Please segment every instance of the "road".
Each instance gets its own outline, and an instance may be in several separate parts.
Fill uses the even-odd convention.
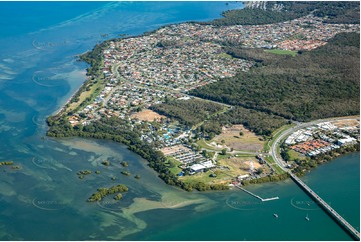
[[[299,123],[295,126],[286,130],[283,131],[276,139],[273,143],[270,150],[270,154],[275,162],[286,172],[290,171],[289,170],[285,161],[281,158],[277,152],[277,147],[281,146],[280,145],[281,140],[282,140],[296,131],[311,126],[321,123],[325,122],[334,121],[346,120],[350,119],[354,119],[356,118],[346,117],[339,117],[335,118],[331,118],[315,120],[307,123]]]
[[[121,76],[118,70],[120,65],[121,64],[114,64],[116,65],[112,65],[111,70],[112,73],[115,74],[115,78],[122,81],[135,85],[142,86],[147,88],[151,88],[164,91],[175,94],[181,94],[188,97],[196,99],[214,103],[220,105],[224,106],[231,109],[234,107],[231,105],[215,101],[194,96],[184,92],[175,90],[169,87],[159,86],[147,86],[143,84],[138,83],[134,83],[121,77]]]
[[[295,126],[284,131],[277,137],[272,146],[270,152],[274,160],[279,166],[283,171],[288,172],[293,180],[299,185],[313,198],[318,201],[319,205],[323,207],[330,215],[334,217],[339,224],[345,228],[358,242],[360,239],[360,233],[354,228],[340,215],[328,204],[318,195],[300,179],[288,169],[286,163],[277,153],[277,147],[279,147],[281,140],[285,138],[294,132],[300,129],[315,125],[321,123],[329,121],[338,121],[342,120],[355,119],[348,117],[342,117],[338,118],[333,118],[317,120],[306,123],[300,123]]]

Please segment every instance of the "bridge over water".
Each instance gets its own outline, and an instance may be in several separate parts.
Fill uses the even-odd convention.
[[[360,233],[351,225],[340,215],[329,205],[299,178],[294,174],[291,172],[287,172],[289,173],[291,178],[305,191],[315,200],[316,200],[318,204],[334,218],[353,238],[359,241],[360,239]]]
[[[319,123],[339,120],[343,120],[352,119],[349,117],[345,117],[341,118],[335,118],[323,119],[312,121],[308,123],[299,123],[294,127],[288,129],[279,134],[273,143],[271,147],[270,153],[274,160],[283,171],[287,172],[294,181],[313,199],[343,228],[347,232],[356,240],[359,241],[360,239],[360,233],[354,228],[340,215],[329,205],[309,187],[300,179],[287,168],[287,164],[282,158],[278,156],[277,152],[277,148],[282,140],[297,130],[318,124]]]

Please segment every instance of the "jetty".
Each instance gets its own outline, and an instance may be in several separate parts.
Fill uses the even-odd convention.
[[[245,192],[258,199],[262,201],[263,202],[274,200],[280,199],[278,198],[280,197],[264,198],[263,198],[249,191],[238,185],[236,185],[234,186]]]
[[[351,225],[340,215],[328,204],[319,196],[308,186],[300,179],[294,174],[292,172],[288,172],[293,180],[294,181],[312,198],[327,212],[332,216],[334,220],[340,224],[345,230],[347,232],[355,239],[358,241],[360,240],[360,233]]]

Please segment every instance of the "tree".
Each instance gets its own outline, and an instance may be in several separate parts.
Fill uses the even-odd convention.
[[[256,172],[259,176],[261,174],[263,173],[263,169],[262,168],[258,168]]]
[[[239,133],[240,136],[243,136],[244,134],[243,130],[242,132],[241,130]]]
[[[169,167],[170,168],[174,168],[175,166],[174,162],[170,161],[168,161]]]
[[[119,193],[113,198],[116,200],[121,200],[123,196],[121,193]]]
[[[78,124],[74,126],[74,130],[77,130],[82,131],[83,129],[83,125],[82,124]]]
[[[227,151],[227,149],[222,149],[221,154],[222,155],[226,155]]]
[[[202,150],[202,155],[205,157],[207,157],[207,151],[206,150]]]
[[[281,153],[282,158],[286,161],[289,161],[291,158],[287,150],[283,150]]]

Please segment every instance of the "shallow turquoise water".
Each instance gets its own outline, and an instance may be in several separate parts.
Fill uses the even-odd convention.
[[[164,184],[140,157],[127,150],[124,146],[106,141],[84,140],[76,138],[66,139],[51,139],[43,137],[46,131],[45,118],[56,111],[74,92],[85,79],[85,65],[77,62],[74,56],[92,48],[96,43],[108,38],[112,38],[124,33],[137,34],[154,29],[164,24],[193,20],[206,20],[219,17],[222,11],[243,6],[238,3],[208,2],[94,2],[90,3],[74,2],[50,3],[46,2],[28,3],[0,2],[0,42],[2,49],[0,56],[0,160],[11,160],[21,166],[22,170],[12,170],[5,167],[0,168],[0,240],[111,240],[129,239],[140,240],[292,240],[346,240],[351,239],[323,211],[313,204],[305,205],[311,201],[299,188],[290,181],[251,187],[249,189],[263,197],[279,196],[280,200],[263,203],[240,191],[209,193],[188,193]],[[312,187],[340,213],[359,229],[359,154],[356,153],[322,166],[303,178]],[[108,187],[120,183],[126,184],[130,189],[121,202],[114,202],[111,197],[100,203],[90,204],[84,201],[99,187]],[[102,171],[99,175],[92,174],[80,180],[75,172],[86,169]],[[176,209],[172,206],[192,200],[194,204]],[[119,163],[124,160],[129,162],[129,168],[122,168]],[[123,169],[131,172],[132,176],[126,177],[120,174]],[[100,164],[107,159],[112,163],[108,168]],[[307,213],[312,220],[307,223],[304,218]],[[134,179],[134,174],[140,174],[141,180]],[[279,213],[279,219],[273,218],[273,213]],[[19,9],[15,14],[11,14],[12,9]]]
[[[164,224],[160,221],[142,233],[129,239],[138,239],[145,238],[151,240],[172,240],[176,239],[183,240],[352,240],[323,210],[296,185],[290,180],[283,182],[259,185],[248,187],[251,191],[262,197],[270,197],[279,196],[280,200],[262,202],[240,191],[221,192],[207,195],[210,199],[217,201],[217,206],[201,212],[191,212],[185,215],[185,211],[174,211],[172,216],[167,217],[168,221],[182,221],[181,225],[174,225],[170,222]],[[358,152],[337,159],[314,170],[302,179],[357,229],[359,230],[360,223],[359,218],[360,211],[359,206],[360,202],[359,197],[359,169],[360,157]],[[159,210],[140,214],[144,219],[159,218],[163,212]],[[280,215],[277,219],[273,216],[274,212]],[[310,221],[304,219],[308,215]]]

